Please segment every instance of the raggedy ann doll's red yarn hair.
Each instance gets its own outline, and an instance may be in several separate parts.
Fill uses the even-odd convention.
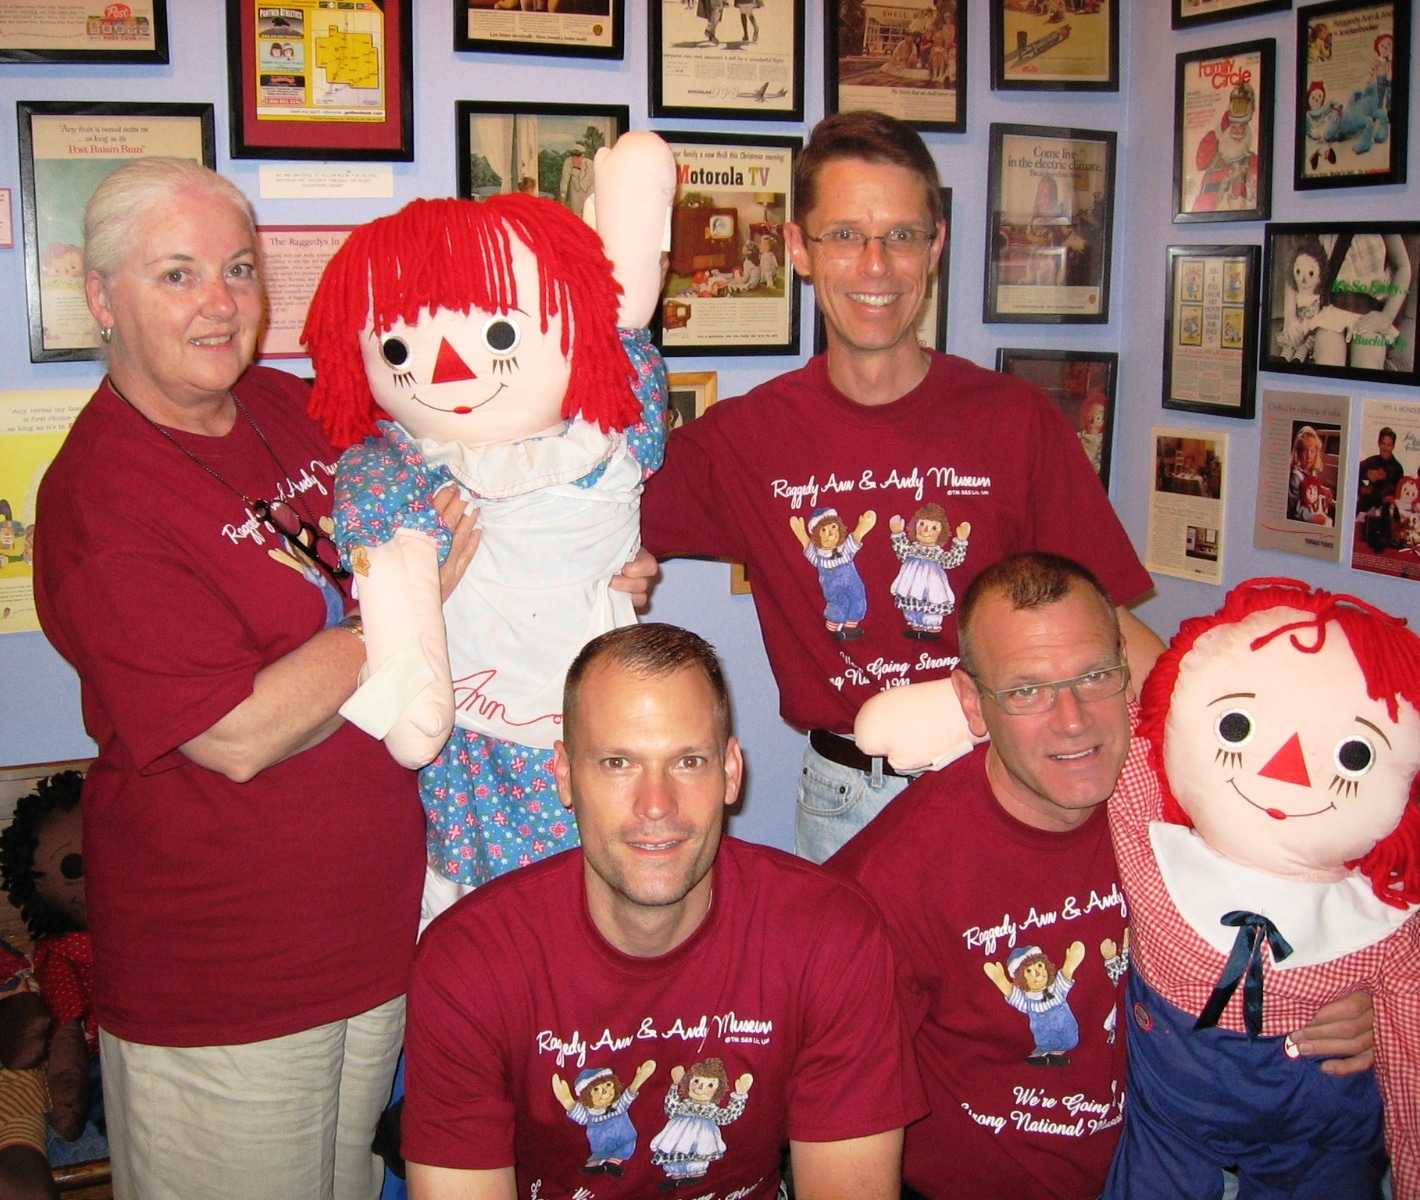
[[[634,426],[642,415],[632,387],[634,375],[615,329],[620,290],[595,231],[556,201],[515,193],[479,200],[417,199],[396,213],[357,228],[330,261],[309,312],[301,340],[309,347],[316,377],[308,412],[321,423],[333,445],[341,449],[375,432],[375,420],[385,418],[369,388],[358,342],[371,315],[376,336],[389,330],[396,320],[416,324],[422,311],[454,310],[467,315],[471,308],[506,313],[520,306],[512,267],[511,238],[517,238],[534,254],[538,267],[541,329],[546,332],[551,317],[562,316],[561,351],[571,355],[572,368],[562,417],[579,416],[607,430]]]
[[[1300,653],[1317,653],[1335,632],[1344,636],[1363,674],[1370,698],[1385,703],[1392,720],[1397,717],[1401,702],[1420,712],[1420,639],[1402,619],[1387,614],[1354,597],[1329,593],[1290,578],[1262,578],[1249,581],[1232,590],[1219,612],[1184,621],[1168,649],[1162,654],[1142,689],[1140,733],[1149,740],[1150,761],[1163,789],[1165,820],[1191,827],[1193,823],[1172,793],[1164,766],[1164,729],[1181,664],[1201,636],[1218,627],[1237,623],[1267,609],[1285,609],[1309,614],[1309,620],[1282,615],[1276,628],[1251,642],[1254,651],[1280,636],[1287,636]],[[1361,858],[1345,865],[1359,869],[1368,879],[1376,896],[1394,908],[1420,902],[1420,775],[1415,776],[1400,824]]]

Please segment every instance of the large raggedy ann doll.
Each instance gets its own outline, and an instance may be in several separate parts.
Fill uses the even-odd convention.
[[[1131,920],[1129,1067],[1124,1130],[1105,1197],[1219,1197],[1222,1166],[1237,1167],[1241,1196],[1378,1197],[1388,1148],[1396,1200],[1420,1198],[1420,758],[1420,639],[1399,620],[1351,597],[1333,595],[1292,580],[1258,579],[1235,588],[1218,614],[1186,621],[1144,684],[1140,730],[1148,752],[1132,753],[1108,809]],[[1324,1075],[1315,1061],[1298,1057],[1285,1034],[1306,1024],[1321,1005],[1361,988],[1375,997],[1376,1071],[1342,1078]]]
[[[595,231],[558,203],[517,193],[473,200],[421,200],[355,231],[327,267],[304,329],[317,375],[310,409],[336,445],[348,445],[337,475],[337,539],[355,576],[367,644],[367,681],[342,711],[420,773],[430,864],[426,918],[487,879],[576,844],[576,830],[556,799],[550,757],[561,726],[561,694],[566,668],[589,637],[636,620],[630,599],[608,585],[639,548],[639,499],[643,479],[659,466],[664,444],[666,383],[663,365],[646,329],[660,290],[662,245],[675,185],[674,159],[654,134],[633,132],[596,156]],[[477,508],[482,541],[460,583],[441,604],[438,567],[450,544],[430,497],[453,481]]]

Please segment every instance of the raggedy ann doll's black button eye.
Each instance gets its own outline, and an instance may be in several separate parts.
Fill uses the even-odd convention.
[[[406,343],[400,337],[390,337],[383,340],[380,347],[382,356],[389,365],[396,367],[402,366],[407,362],[409,355],[409,349]]]
[[[1240,709],[1233,709],[1222,714],[1215,723],[1215,732],[1220,741],[1230,748],[1236,749],[1250,741],[1256,728],[1250,713]]]
[[[488,348],[496,354],[504,355],[509,354],[516,349],[521,339],[521,332],[518,325],[505,317],[497,317],[491,319],[486,323],[482,332],[483,339]]]
[[[1338,772],[1346,778],[1357,779],[1369,771],[1377,757],[1373,746],[1366,738],[1359,736],[1351,736],[1339,743],[1335,749],[1334,756]]]

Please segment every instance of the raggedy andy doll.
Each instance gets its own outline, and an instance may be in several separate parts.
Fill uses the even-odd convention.
[[[1336,596],[1292,580],[1258,579],[1235,588],[1218,614],[1186,621],[1144,685],[1139,723],[1128,760],[1107,808],[1130,914],[1129,1069],[1123,1133],[1105,1200],[1222,1197],[1225,1167],[1238,1171],[1239,1200],[1378,1197],[1388,1149],[1396,1200],[1420,1200],[1420,708],[1420,639],[1400,621],[1350,597]],[[967,750],[970,738],[944,680],[883,693],[866,703],[854,729],[860,745],[901,767],[940,766]],[[1307,1025],[1323,1005],[1359,989],[1375,998],[1376,1071],[1341,1077],[1323,1074],[1316,1059],[1299,1057],[1286,1034]]]
[[[1218,614],[1186,621],[1144,684],[1139,732],[1147,743],[1147,761],[1133,753],[1107,808],[1132,922],[1128,1074],[1125,1128],[1105,1196],[1221,1196],[1220,1166],[1237,1167],[1241,1197],[1379,1197],[1385,1145],[1392,1159],[1395,1200],[1420,1198],[1420,816],[1420,639],[1400,621],[1350,597],[1332,595],[1291,580],[1259,578],[1235,588]],[[1341,1078],[1322,1074],[1317,1063],[1297,1056],[1285,1033],[1306,1023],[1321,1005],[1361,987],[1374,995],[1377,1071]]]
[[[430,863],[425,920],[483,881],[576,844],[576,829],[557,802],[549,763],[561,724],[561,694],[566,668],[589,637],[635,620],[630,598],[610,589],[610,581],[639,548],[639,499],[643,479],[659,466],[665,435],[666,375],[646,328],[660,291],[660,256],[676,181],[673,156],[653,134],[633,132],[596,156],[595,231],[557,203],[517,193],[473,200],[419,201],[355,231],[330,262],[313,302],[305,332],[317,376],[310,409],[337,446],[374,434],[341,457],[336,486],[337,539],[356,579],[367,646],[367,681],[342,711],[420,773]],[[478,508],[482,542],[463,578],[441,604],[438,568],[449,539],[429,499],[452,480]]]

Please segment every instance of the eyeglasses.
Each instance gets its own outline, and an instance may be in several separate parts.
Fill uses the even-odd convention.
[[[282,536],[288,550],[305,564],[319,569],[336,585],[350,577],[350,572],[341,566],[338,548],[329,534],[303,519],[293,507],[281,501],[256,500],[251,503],[251,509],[256,517]]]
[[[837,259],[849,259],[859,257],[871,242],[879,240],[886,254],[902,258],[916,257],[926,252],[935,237],[935,232],[900,226],[880,235],[867,235],[860,230],[852,228],[833,229],[818,238],[804,233],[805,240],[818,244],[825,257]]]
[[[984,687],[976,676],[971,676],[980,694],[989,698],[1009,716],[1037,715],[1054,709],[1060,688],[1068,688],[1080,704],[1089,704],[1116,696],[1125,688],[1129,680],[1129,667],[1126,663],[1062,680],[993,691]]]

